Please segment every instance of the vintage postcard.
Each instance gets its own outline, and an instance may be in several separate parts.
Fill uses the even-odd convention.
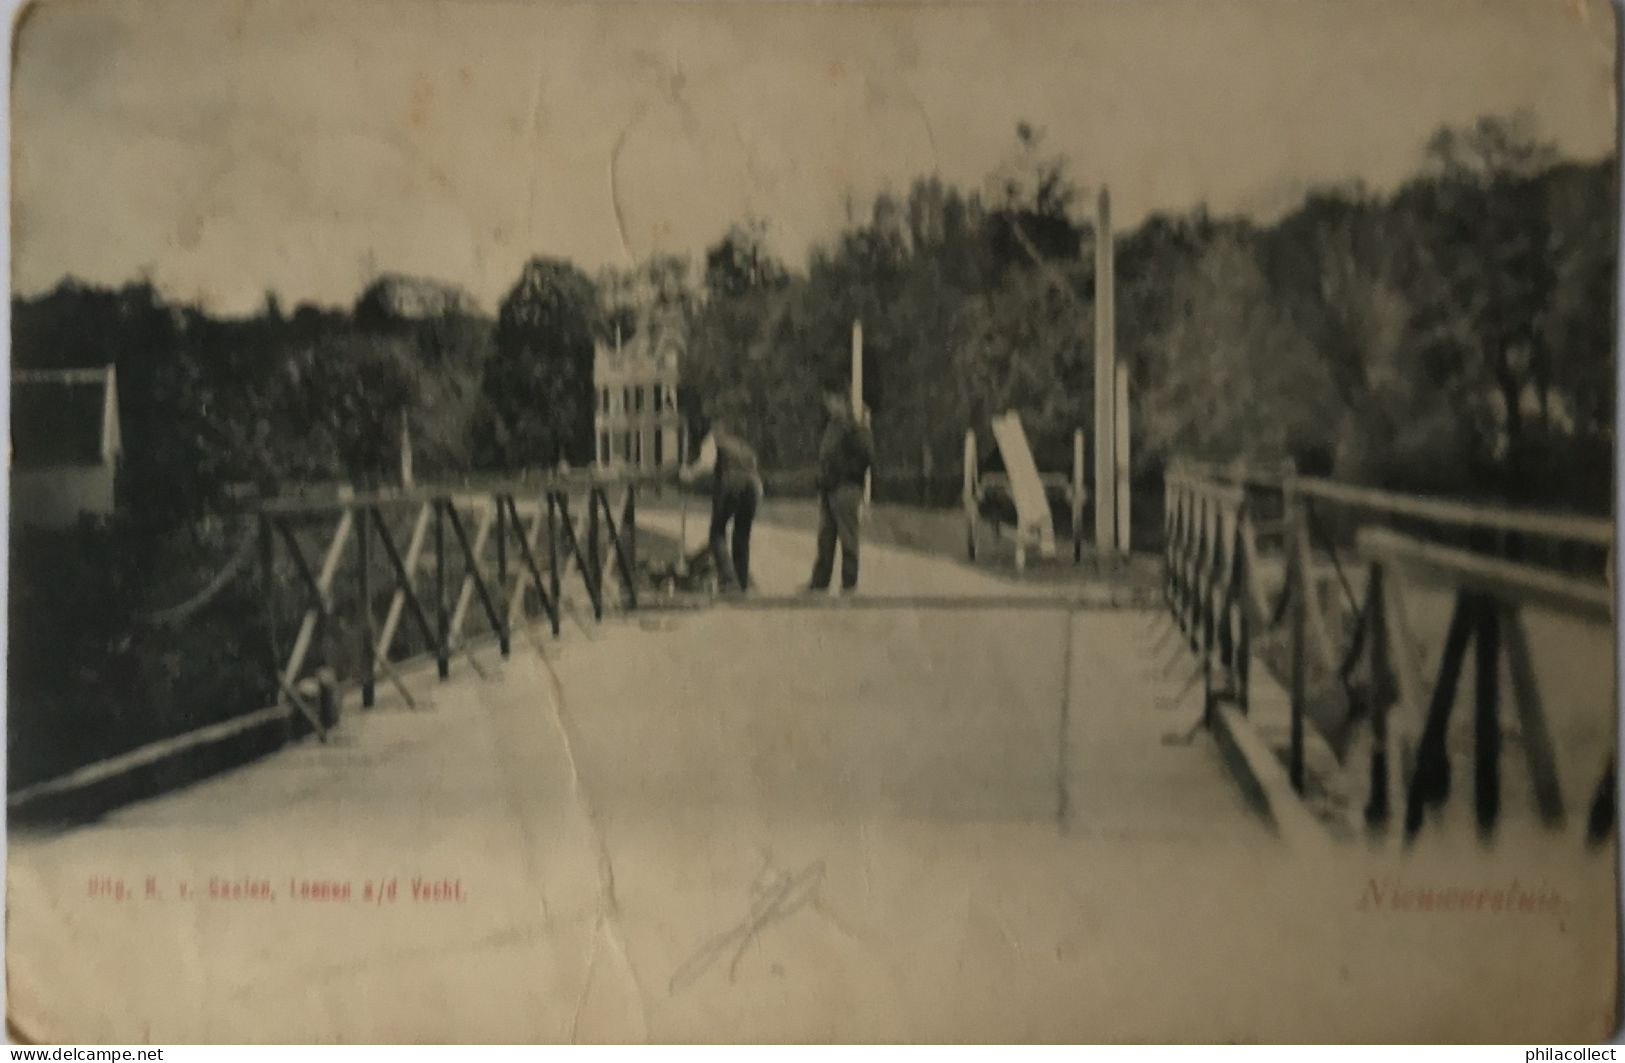
[[[1595,1042],[1614,1036],[1618,1010],[1614,494],[1618,202],[1617,14],[1601,0],[1060,0],[1034,3],[504,2],[497,0],[36,0],[16,15],[12,59],[6,966],[11,1037],[67,1043],[1056,1042]]]

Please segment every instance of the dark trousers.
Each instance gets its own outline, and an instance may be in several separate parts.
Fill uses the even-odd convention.
[[[750,544],[751,528],[757,508],[758,494],[754,484],[720,485],[714,491],[709,543],[716,566],[720,588],[736,585],[742,590],[749,588]],[[728,525],[732,524],[731,560],[728,545]]]
[[[815,589],[827,588],[832,577],[836,543],[841,547],[841,576],[843,589],[853,589],[857,584],[859,556],[859,512],[864,489],[859,485],[846,484],[820,494],[820,518],[817,536],[817,554],[810,584]]]

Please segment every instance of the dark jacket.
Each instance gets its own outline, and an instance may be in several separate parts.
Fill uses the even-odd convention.
[[[741,439],[719,430],[714,437],[717,449],[715,469],[715,486],[718,491],[725,492],[758,487],[760,480],[758,460],[755,450]]]
[[[858,423],[849,413],[829,419],[820,444],[818,489],[822,491],[829,491],[844,485],[862,485],[871,467],[873,458],[873,444],[871,434],[867,427]]]

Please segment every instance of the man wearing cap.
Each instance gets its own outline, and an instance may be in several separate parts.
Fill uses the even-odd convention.
[[[712,478],[712,515],[709,534],[709,546],[716,566],[719,588],[727,592],[749,590],[750,546],[751,527],[763,492],[756,452],[721,419],[715,419],[695,461],[679,471],[681,481],[689,484],[709,473]],[[731,556],[728,542],[731,523]]]
[[[818,488],[820,517],[817,538],[817,554],[807,592],[827,591],[833,574],[836,542],[841,546],[841,587],[843,594],[854,591],[857,583],[859,556],[859,513],[863,501],[865,480],[872,464],[873,446],[870,430],[855,415],[843,385],[829,382],[822,392],[828,420],[820,443]]]

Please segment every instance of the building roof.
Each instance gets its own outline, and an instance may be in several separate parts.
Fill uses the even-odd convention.
[[[117,410],[116,381],[112,366],[100,369],[78,370],[34,370],[13,372],[11,394],[11,465],[32,468],[71,465],[98,465],[113,460],[121,450]]]
[[[595,340],[594,377],[601,382],[622,377],[629,370],[655,369],[666,372],[676,372],[686,349],[686,327],[677,311],[647,311],[640,315],[637,327],[632,336],[623,339],[619,334],[611,341]]]

